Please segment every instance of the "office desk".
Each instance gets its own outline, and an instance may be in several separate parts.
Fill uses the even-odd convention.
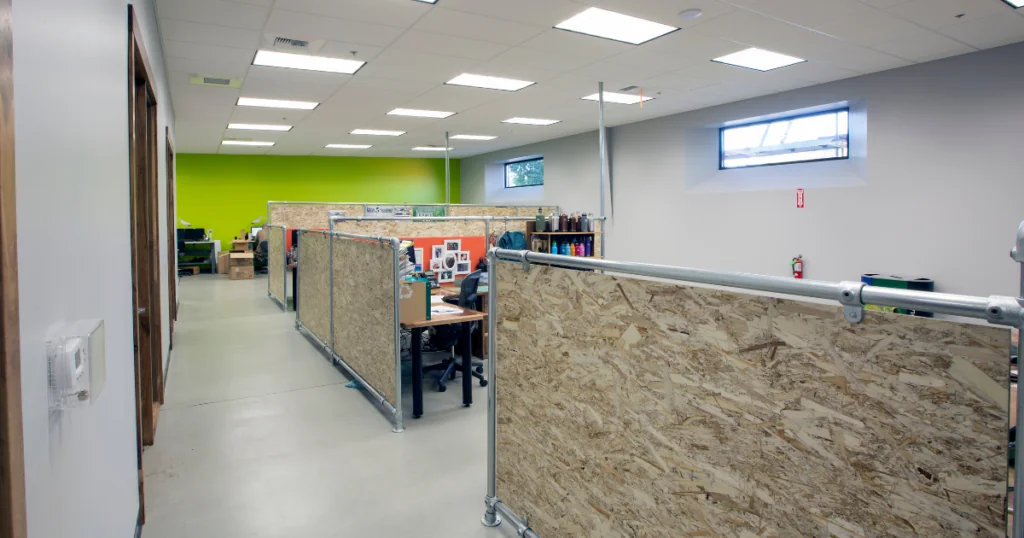
[[[423,377],[422,354],[422,332],[424,328],[459,323],[463,324],[459,342],[462,358],[461,370],[463,377],[463,403],[466,407],[472,404],[472,378],[471,323],[486,320],[486,314],[464,308],[462,313],[458,314],[432,315],[432,319],[423,321],[401,324],[402,328],[411,329],[411,345],[413,385],[413,418],[420,418],[423,414]]]
[[[487,333],[486,326],[483,326],[479,332],[472,338],[472,353],[483,359],[487,359]],[[461,293],[460,287],[451,284],[447,284],[437,288],[433,288],[430,293],[435,296],[450,297],[459,297]],[[488,286],[484,284],[478,287],[477,294],[481,301],[482,309],[486,311],[488,303]]]

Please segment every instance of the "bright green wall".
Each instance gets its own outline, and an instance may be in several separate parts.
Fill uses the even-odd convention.
[[[390,203],[445,203],[444,159],[393,158],[179,154],[177,158],[177,217],[196,227],[214,230],[214,238],[221,240],[222,249],[230,249],[230,239],[242,229],[248,229],[256,217],[266,217],[268,200],[282,201],[365,202]],[[460,201],[460,164],[458,160],[451,160],[451,204]]]

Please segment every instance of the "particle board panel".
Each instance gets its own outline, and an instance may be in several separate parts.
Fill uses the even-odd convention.
[[[328,215],[330,210],[338,210],[345,211],[346,216],[364,216],[364,206],[360,204],[337,204],[271,203],[270,207],[271,211],[271,223],[289,228],[316,229],[326,229],[328,225]]]
[[[334,324],[335,352],[370,385],[393,405],[400,406],[396,392],[394,285],[395,277],[393,251],[389,245],[379,243],[335,237],[333,250],[334,262]]]
[[[286,249],[285,228],[275,227],[268,227],[268,268],[269,290],[271,294],[283,303],[286,301],[286,286],[285,281],[287,268],[285,263]]]
[[[518,215],[518,208],[514,206],[463,206],[453,205],[449,207],[448,216],[478,216],[513,217]]]
[[[1009,330],[868,311],[862,324],[845,323],[839,307],[539,266],[525,273],[518,264],[503,262],[498,267],[497,395],[497,496],[544,538],[579,536],[716,536],[733,537],[1000,536],[1006,481]]]
[[[416,221],[374,220],[372,221],[340,221],[335,223],[334,230],[348,233],[373,236],[394,237],[438,237],[481,236],[485,235],[486,227],[485,221]],[[499,221],[494,223],[492,232],[500,233],[506,230],[525,232],[525,221]]]
[[[302,233],[299,239],[298,284],[298,318],[314,336],[327,344],[330,340],[330,286],[329,243],[325,234],[315,233]]]

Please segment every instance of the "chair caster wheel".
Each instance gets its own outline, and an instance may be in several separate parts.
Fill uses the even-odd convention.
[[[443,385],[439,385],[441,386],[438,386],[438,392],[446,392],[447,388],[447,387]]]
[[[481,374],[483,373],[483,369],[482,366],[479,366],[475,368],[476,373]]]
[[[488,385],[488,381],[486,380],[480,380],[480,385],[481,387],[485,387]]]

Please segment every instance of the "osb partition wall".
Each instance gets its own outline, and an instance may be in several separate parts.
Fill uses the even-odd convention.
[[[269,290],[272,295],[283,303],[286,299],[286,290],[285,281],[286,275],[285,258],[286,254],[285,229],[278,227],[268,227],[268,268]]]
[[[360,204],[297,204],[271,203],[271,224],[282,225],[288,228],[321,229],[327,229],[329,212],[335,210],[345,211],[345,215],[359,217],[364,215],[364,206]]]
[[[334,324],[335,352],[368,383],[396,407],[401,406],[395,393],[396,373],[394,290],[394,255],[391,245],[336,237],[334,241]]]
[[[485,235],[486,226],[485,221],[475,220],[466,221],[460,220],[430,221],[369,220],[365,221],[339,221],[335,223],[334,230],[353,234],[392,237],[440,237],[463,236],[481,236]],[[495,221],[492,225],[492,231],[512,230],[525,231],[525,221]]]
[[[868,311],[862,324],[848,324],[837,307],[537,266],[525,273],[518,263],[498,263],[499,312],[497,340],[497,496],[543,537],[694,536],[753,537],[1002,536],[1006,472],[1009,330]]]
[[[504,217],[506,216],[513,217],[518,215],[518,208],[513,206],[463,206],[453,205],[448,208],[448,216],[489,216]]]
[[[322,342],[330,342],[330,284],[329,243],[326,235],[318,233],[302,233],[299,237],[298,286],[298,319]]]

